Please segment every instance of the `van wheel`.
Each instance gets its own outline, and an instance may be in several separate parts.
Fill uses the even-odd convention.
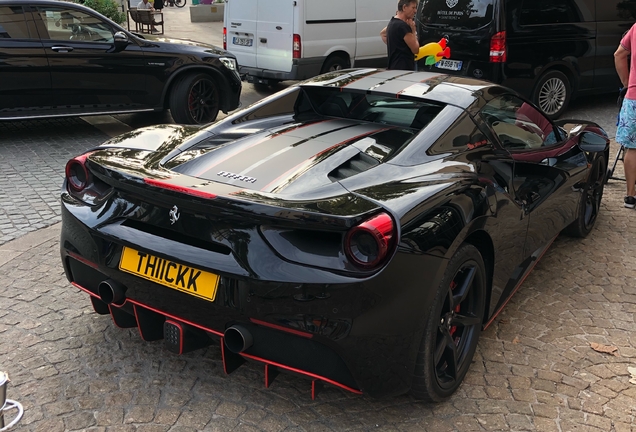
[[[349,60],[341,56],[335,55],[328,58],[323,65],[321,70],[321,74],[337,71],[349,68],[350,64]]]
[[[571,97],[572,89],[569,81],[566,75],[559,71],[552,70],[546,73],[540,78],[535,88],[533,95],[533,101],[546,115],[552,119],[560,117],[567,108]]]
[[[171,113],[174,120],[180,124],[206,124],[214,121],[218,115],[220,104],[220,93],[216,84],[212,78],[206,74],[201,73],[183,76],[173,87],[170,94],[169,104]]]

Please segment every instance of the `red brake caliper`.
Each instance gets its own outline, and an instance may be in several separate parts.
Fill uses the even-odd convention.
[[[453,336],[457,329],[457,326],[451,326],[450,331],[450,335]],[[450,287],[452,292],[457,286],[457,285],[455,281],[452,281]],[[456,313],[459,313],[460,309],[460,305],[459,304],[454,308],[454,312]]]

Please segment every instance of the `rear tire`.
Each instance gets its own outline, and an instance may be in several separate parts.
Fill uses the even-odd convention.
[[[171,113],[175,122],[182,124],[206,124],[214,121],[218,115],[220,104],[220,93],[218,87],[212,78],[206,74],[200,73],[185,76],[178,81],[171,90],[169,104]]]
[[[436,294],[435,300],[425,314],[428,318],[418,354],[411,392],[415,398],[433,402],[440,402],[450,397],[459,387],[469,368],[476,349],[484,318],[486,291],[486,274],[485,267],[481,254],[473,245],[463,243],[451,259]]]
[[[604,157],[599,157],[590,170],[588,180],[582,193],[578,207],[578,215],[576,220],[564,230],[564,233],[573,237],[585,238],[593,229],[599,213],[607,174]]]
[[[555,119],[561,116],[568,106],[571,98],[572,91],[571,84],[566,75],[559,71],[553,70],[545,73],[538,81],[534,91],[532,101],[551,119]]]
[[[338,55],[334,55],[326,59],[323,65],[321,70],[321,74],[338,71],[344,69],[350,68],[350,63],[349,59],[345,59],[344,57]]]

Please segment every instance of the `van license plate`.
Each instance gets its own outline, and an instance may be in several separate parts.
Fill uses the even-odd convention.
[[[461,70],[462,66],[462,61],[450,60],[443,59],[439,61],[434,65],[438,68],[450,70],[457,71]]]
[[[234,45],[243,46],[248,46],[248,47],[253,45],[253,39],[251,38],[247,38],[233,37],[233,43]]]

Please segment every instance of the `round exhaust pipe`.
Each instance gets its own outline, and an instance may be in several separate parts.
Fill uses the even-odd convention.
[[[224,342],[227,348],[232,352],[238,354],[242,352],[251,347],[253,343],[253,339],[251,334],[248,329],[240,325],[234,325],[225,330],[224,337]]]
[[[126,287],[110,279],[101,282],[98,286],[98,294],[102,302],[109,304],[121,304],[125,299],[125,295]]]

